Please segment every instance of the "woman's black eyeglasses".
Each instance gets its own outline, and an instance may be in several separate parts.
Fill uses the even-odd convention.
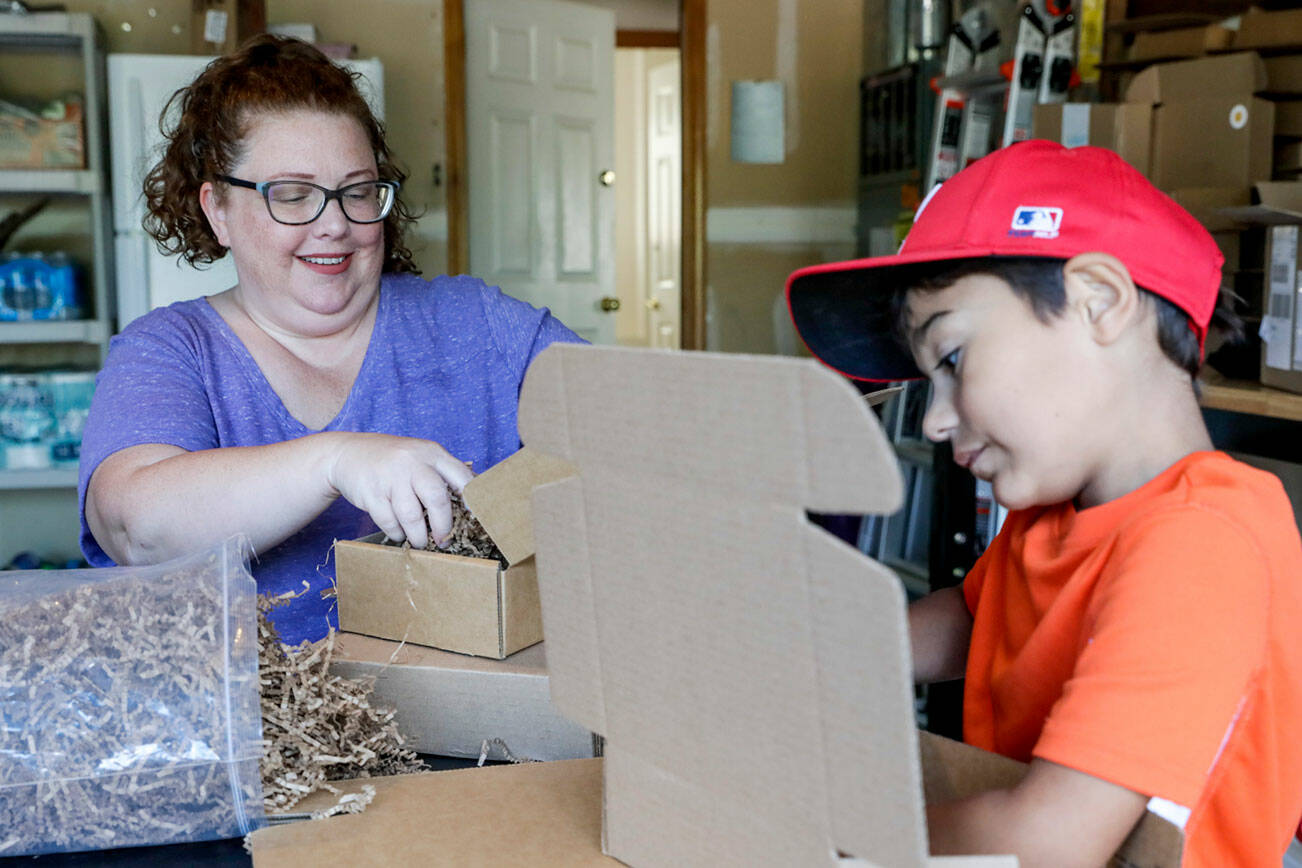
[[[254,190],[261,194],[272,219],[285,225],[301,225],[313,222],[320,216],[331,199],[337,199],[346,218],[351,222],[365,224],[380,222],[391,212],[399,185],[396,181],[363,181],[332,190],[305,181],[283,180],[253,182],[226,175],[215,175],[216,179],[231,185]]]

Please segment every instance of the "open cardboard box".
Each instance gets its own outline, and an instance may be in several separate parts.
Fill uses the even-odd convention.
[[[475,477],[462,492],[467,508],[479,519],[510,565],[504,569],[495,559],[473,558],[382,544],[383,534],[335,544],[336,578],[340,630],[388,639],[410,642],[460,653],[500,659],[543,639],[534,560],[529,495],[535,485],[563,474],[566,470],[547,456],[522,451]]]
[[[544,351],[527,376],[519,417],[527,444],[573,460],[579,474],[535,491],[535,512],[553,699],[563,710],[609,737],[606,758],[519,765],[369,780],[379,793],[364,814],[262,829],[249,838],[255,867],[445,864],[559,866],[615,865],[602,851],[632,866],[752,865],[1012,866],[1012,856],[927,857],[923,803],[1013,784],[1026,770],[1021,763],[914,730],[903,590],[894,574],[808,522],[805,510],[882,513],[894,509],[903,495],[895,460],[869,407],[848,383],[811,361],[560,346]],[[1150,814],[1137,825],[1113,864],[1159,868],[1179,865],[1182,838],[1176,827]]]
[[[603,831],[604,852],[634,866],[836,864],[840,856],[891,866],[1016,864],[1010,857],[928,858],[923,782],[934,799],[1006,785],[1020,773],[1017,764],[953,742],[920,738],[915,727],[904,590],[894,573],[809,522],[806,512],[890,514],[903,499],[899,466],[874,414],[847,382],[810,360],[556,345],[539,355],[525,378],[519,417],[524,443],[574,465],[577,474],[534,491],[537,554],[553,702],[587,729],[605,736]],[[1177,828],[1147,814],[1119,854],[1122,864],[1176,866],[1183,841]]]
[[[373,705],[393,708],[407,747],[420,753],[453,757],[479,757],[484,741],[490,741],[489,759],[505,759],[504,747],[517,759],[556,760],[598,756],[600,739],[560,714],[550,701],[544,641],[499,660],[452,653],[409,643],[405,644],[352,633],[338,633],[330,671],[348,678],[374,678]]]

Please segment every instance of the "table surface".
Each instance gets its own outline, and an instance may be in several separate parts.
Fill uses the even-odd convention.
[[[170,868],[181,865],[190,868],[252,868],[252,859],[244,850],[242,837],[221,840],[149,847],[142,847],[18,857],[0,858],[0,866],[7,868],[22,866],[38,866],[42,868],[67,868],[72,865],[82,868],[126,868],[124,866]],[[478,762],[473,759],[421,755],[431,770],[439,771],[474,767]]]

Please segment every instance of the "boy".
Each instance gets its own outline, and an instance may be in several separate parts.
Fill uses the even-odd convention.
[[[952,444],[955,461],[992,484],[996,499],[1011,510],[1004,528],[959,587],[937,591],[909,607],[916,681],[965,678],[964,741],[1031,763],[1019,786],[927,808],[933,852],[1017,852],[1024,865],[1100,865],[1119,846],[1147,806],[1185,830],[1184,866],[1278,865],[1302,814],[1302,549],[1289,502],[1276,478],[1214,451],[1200,415],[1194,381],[1221,282],[1221,254],[1203,227],[1110,151],[1028,141],[993,153],[932,191],[898,255],[802,269],[787,282],[792,318],[811,352],[836,370],[870,382],[929,377],[933,396],[924,420],[925,436]]]

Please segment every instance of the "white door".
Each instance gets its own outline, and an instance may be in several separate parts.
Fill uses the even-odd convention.
[[[514,296],[551,309],[568,327],[594,343],[615,343],[614,291],[613,100],[614,13],[607,10],[559,0],[466,0],[466,102],[469,200],[469,248],[471,273]]]
[[[648,199],[647,204],[648,252],[648,273],[649,343],[653,348],[680,349],[681,197],[681,127],[680,64],[675,56],[672,61],[651,66],[648,73],[647,88],[648,123],[647,136]]]

